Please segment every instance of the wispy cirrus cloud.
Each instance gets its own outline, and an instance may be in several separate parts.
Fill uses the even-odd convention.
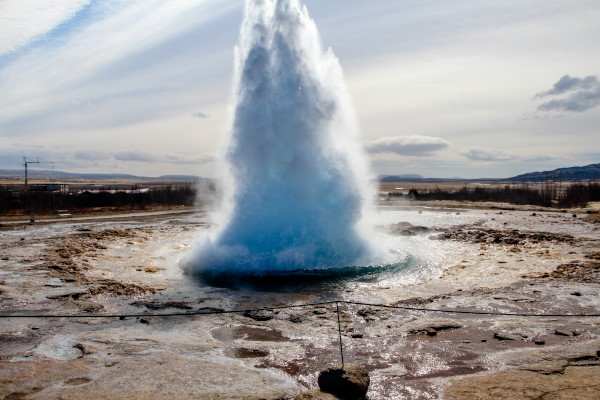
[[[364,144],[366,151],[370,153],[391,153],[408,156],[431,156],[434,152],[445,149],[449,147],[449,143],[443,139],[429,136],[411,135],[407,136],[383,137]]]
[[[0,2],[0,57],[15,51],[40,39],[58,27],[68,22],[89,4],[91,0],[55,0],[51,1],[29,0],[5,0]]]

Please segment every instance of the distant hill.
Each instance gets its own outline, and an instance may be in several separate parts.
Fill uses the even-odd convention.
[[[575,167],[561,168],[550,171],[535,172],[523,174],[502,180],[505,181],[530,182],[542,182],[551,180],[560,181],[577,181],[600,180],[600,163],[597,163],[579,167],[580,166]]]
[[[199,180],[203,178],[193,175],[165,175],[157,177],[149,177],[137,176],[129,174],[86,174],[65,172],[61,171],[43,170],[32,169],[28,171],[28,175],[29,179],[34,180],[38,179],[62,181],[89,180],[87,181],[119,180],[142,181],[184,181]],[[0,170],[0,177],[14,179],[24,179],[24,170]]]
[[[382,182],[393,182],[414,181],[421,181],[426,179],[422,176],[417,174],[401,174],[399,175],[387,175],[379,176],[379,181]]]

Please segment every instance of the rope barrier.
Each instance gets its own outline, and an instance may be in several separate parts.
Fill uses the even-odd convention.
[[[600,317],[600,314],[559,314],[529,313],[507,312],[484,311],[468,310],[444,309],[435,309],[420,307],[414,307],[394,305],[377,304],[351,301],[341,301],[344,303],[349,304],[392,309],[399,309],[411,311],[418,311],[442,313],[465,314],[479,315],[498,316],[536,317],[551,317],[558,318],[562,317],[567,318],[585,318]]]
[[[503,312],[471,310],[441,309],[382,304],[340,300],[331,300],[333,301],[312,302],[293,305],[276,306],[231,310],[205,310],[201,309],[193,311],[164,313],[157,314],[147,313],[117,314],[4,314],[0,314],[0,318],[37,318],[41,319],[54,318],[118,318],[123,319],[125,318],[172,317],[223,314],[233,314],[262,311],[270,311],[284,309],[310,307],[314,306],[336,304],[338,313],[339,313],[339,304],[355,305],[379,308],[394,309],[410,311],[429,312],[453,314],[463,314],[497,316],[536,317],[567,318],[593,318],[600,317],[600,314],[579,314],[533,313]]]
[[[26,314],[0,314],[0,318],[39,318],[43,319],[48,318],[72,318],[76,319],[81,318],[117,318],[122,319],[126,318],[167,317],[192,316],[203,315],[226,314],[233,314],[262,311],[270,311],[282,309],[298,308],[332,304],[336,303],[336,301],[326,301],[322,302],[313,302],[293,305],[277,306],[231,310],[204,310],[200,309],[195,311],[164,313],[155,314],[147,313],[121,314],[34,314],[30,315]]]
[[[275,306],[233,310],[201,309],[193,311],[164,313],[159,314],[143,313],[119,314],[35,314],[31,315],[25,314],[0,314],[0,318],[42,318],[46,319],[55,318],[67,318],[71,319],[90,318],[117,318],[121,319],[130,318],[177,317],[184,316],[212,315],[223,314],[235,314],[262,311],[271,311],[285,309],[300,308],[335,304],[336,308],[339,342],[339,347],[341,359],[341,367],[344,368],[344,356],[341,325],[339,304],[363,306],[398,310],[424,312],[430,312],[452,314],[462,314],[496,316],[537,317],[568,318],[583,318],[600,317],[600,314],[553,314],[531,313],[518,313],[470,310],[440,309],[371,303],[352,301],[334,300],[332,301],[313,302],[293,305]]]

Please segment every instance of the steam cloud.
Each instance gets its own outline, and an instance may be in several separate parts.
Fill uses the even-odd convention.
[[[372,264],[377,256],[376,246],[366,238],[364,217],[368,210],[371,196],[366,164],[356,137],[356,126],[346,91],[341,68],[331,50],[323,51],[316,26],[298,0],[247,0],[236,56],[236,65],[233,119],[226,156],[233,189],[228,216],[217,233],[200,241],[181,265],[189,272],[216,274],[227,273],[261,275],[272,272]]]

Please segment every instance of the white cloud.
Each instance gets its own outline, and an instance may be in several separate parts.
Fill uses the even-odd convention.
[[[167,154],[165,157],[166,161],[175,164],[204,164],[209,163],[215,161],[215,157],[211,155],[207,154],[194,155],[186,154]]]
[[[112,153],[115,159],[121,161],[128,161],[149,162],[155,162],[160,161],[160,157],[156,155],[147,152],[137,151],[123,151],[119,152]]]
[[[171,153],[163,154],[165,153],[153,153],[138,151],[122,151],[113,153],[113,157],[119,161],[148,162],[178,164],[196,164],[196,165],[209,163],[214,161],[214,156],[207,154],[203,154],[197,155],[193,154]]]
[[[81,150],[73,153],[73,158],[78,160],[97,161],[103,160],[107,160],[111,158],[111,156],[108,152],[104,151],[86,150]]]
[[[399,155],[412,156],[431,156],[436,151],[445,149],[449,147],[449,143],[443,139],[435,137],[414,135],[408,136],[382,137],[364,144],[366,151],[370,153],[394,153]]]
[[[89,4],[90,0],[1,0],[0,5],[0,57],[24,47],[37,40],[71,19],[80,11]]]
[[[332,47],[344,70],[365,143],[390,152],[373,154],[372,160],[388,160],[385,169],[395,173],[394,163],[404,162],[394,154],[435,154],[435,157],[405,157],[420,162],[417,172],[427,176],[482,176],[506,176],[566,163],[582,164],[584,150],[598,154],[597,129],[600,124],[600,112],[594,92],[583,86],[600,66],[597,38],[600,34],[600,9],[594,0],[581,0],[573,3],[558,0],[486,1],[424,1],[302,0],[316,21],[325,45]],[[0,149],[10,149],[1,140],[12,141],[12,148],[30,147],[13,154],[11,164],[18,169],[21,154],[66,161],[79,170],[124,171],[142,174],[182,173],[216,176],[215,162],[201,163],[205,154],[216,153],[228,123],[227,104],[231,96],[232,48],[236,44],[244,0],[197,0],[175,1],[151,0],[0,0],[0,84]],[[470,158],[426,142],[412,148],[406,142],[374,143],[380,139],[394,137],[399,132],[419,132],[422,136],[442,137],[457,148],[494,149],[500,154],[480,151],[465,152]],[[134,149],[161,161],[116,161],[112,154]],[[506,159],[510,154],[518,157],[507,163],[484,162],[480,159]],[[6,18],[22,9],[18,25]],[[571,158],[550,160],[543,154],[560,154]],[[525,110],[535,111],[534,118],[520,119]],[[54,7],[41,14],[36,11],[49,3]],[[104,152],[109,159],[90,160]],[[0,164],[8,164],[8,158],[0,157]],[[568,71],[569,77],[557,82]],[[599,159],[584,158],[591,163]],[[51,22],[40,22],[40,16]]]
[[[514,156],[498,150],[494,149],[478,147],[473,147],[469,148],[463,148],[458,151],[458,153],[471,160],[476,161],[507,161],[515,159]]]

